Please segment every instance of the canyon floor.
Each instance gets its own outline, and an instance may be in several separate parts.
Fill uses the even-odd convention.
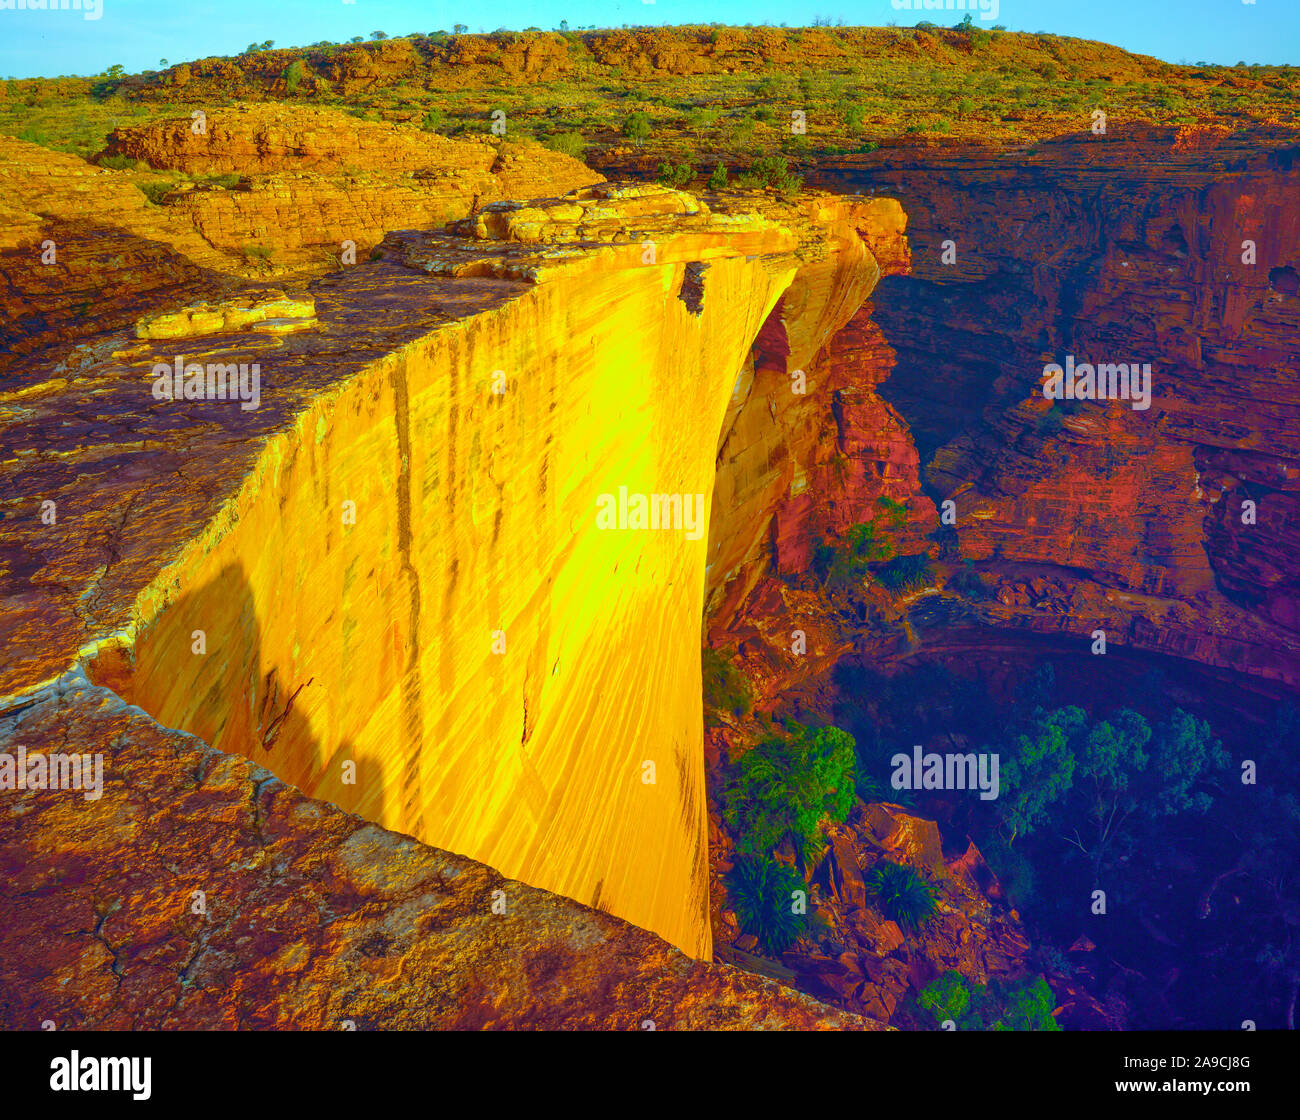
[[[1294,1028],[1300,982],[1300,771],[1293,745],[1300,674],[1300,174],[1294,68],[1174,66],[1098,43],[978,29],[722,29],[410,37],[204,59],[151,73],[0,83],[0,515],[0,1024],[9,1029],[943,1029]],[[1044,397],[1045,365],[1067,359],[1153,365],[1147,404]],[[1007,797],[897,784],[897,758],[915,750],[1001,758]],[[101,789],[53,788],[54,758],[101,759]]]

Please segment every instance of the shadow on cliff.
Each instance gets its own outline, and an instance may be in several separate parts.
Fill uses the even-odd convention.
[[[81,219],[46,218],[37,242],[0,253],[0,273],[8,282],[10,296],[0,298],[5,314],[0,317],[0,372],[29,354],[40,353],[45,370],[79,343],[99,335],[130,329],[143,314],[218,296],[228,296],[245,287],[256,287],[266,281],[242,277],[233,267],[230,273],[199,264],[165,240],[146,238],[118,226]],[[51,263],[43,263],[43,245],[53,242],[55,257]]]
[[[230,563],[209,583],[185,593],[173,602],[138,636],[133,659],[121,654],[103,654],[87,668],[92,681],[112,689],[165,726],[188,731],[219,750],[245,756],[308,795],[375,821],[385,801],[383,769],[377,760],[358,758],[350,741],[327,746],[314,734],[309,713],[320,712],[328,726],[332,705],[353,703],[351,696],[328,696],[322,691],[348,682],[321,682],[266,654],[265,635],[277,626],[277,619],[264,608],[261,616],[242,565]]]

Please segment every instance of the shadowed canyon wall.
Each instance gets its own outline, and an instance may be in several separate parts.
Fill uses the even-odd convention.
[[[1027,154],[973,148],[885,149],[870,155],[826,158],[809,180],[824,187],[897,197],[911,217],[912,272],[886,280],[874,297],[874,317],[898,358],[879,390],[880,404],[902,418],[922,464],[917,499],[925,508],[951,498],[956,508],[956,531],[931,554],[956,564],[969,559],[991,582],[991,602],[976,606],[984,625],[1087,642],[1092,629],[1105,629],[1111,642],[1265,677],[1287,688],[1300,684],[1300,506],[1295,432],[1300,429],[1300,294],[1300,221],[1293,207],[1300,181],[1294,148],[1269,136],[1189,130],[1138,130],[1045,143]],[[1048,402],[1041,393],[1044,364],[1079,361],[1152,363],[1152,404],[1145,412],[1120,402]],[[933,640],[960,642],[961,623],[952,617],[933,620]],[[1246,499],[1255,503],[1255,524],[1243,512]]]

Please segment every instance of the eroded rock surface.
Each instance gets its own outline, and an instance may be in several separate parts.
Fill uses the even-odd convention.
[[[119,128],[111,134],[101,160],[135,162],[135,169],[115,169],[0,135],[0,252],[0,339],[7,356],[43,351],[57,359],[68,342],[119,328],[149,309],[235,295],[252,279],[315,275],[366,259],[390,229],[438,227],[496,199],[542,197],[604,180],[569,156],[529,144],[447,139],[412,128],[362,121],[336,110],[262,106],[209,107],[200,133],[190,116]]]
[[[77,749],[103,753],[103,791],[89,800],[81,790],[9,790],[0,800],[0,1027],[37,1030],[48,1019],[59,1029],[648,1029],[879,1029],[878,1025],[732,967],[690,960],[659,938],[601,912],[509,879],[480,864],[428,847],[297,792],[248,759],[212,749],[188,733],[167,730],[111,692],[73,674],[0,712],[0,751],[37,754]]]

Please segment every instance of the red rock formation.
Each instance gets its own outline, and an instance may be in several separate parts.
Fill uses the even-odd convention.
[[[815,181],[896,194],[912,216],[913,276],[888,282],[876,298],[876,316],[900,361],[880,392],[897,408],[920,447],[927,493],[957,503],[959,552],[1002,581],[998,625],[1086,637],[1099,627],[1117,644],[1183,656],[1297,685],[1300,681],[1300,579],[1297,505],[1300,465],[1294,434],[1300,421],[1300,373],[1293,341],[1300,333],[1300,298],[1294,278],[1300,259],[1300,221],[1292,204],[1300,181],[1290,151],[1264,135],[1178,135],[1149,131],[1053,142],[1030,154],[971,149],[881,152],[824,161]],[[1049,408],[1040,391],[1043,365],[1075,360],[1151,362],[1154,400],[1149,411],[1135,411],[1125,402]],[[1056,588],[1047,610],[1041,592],[1018,590],[1034,579]],[[1256,524],[1243,524],[1242,501],[1256,502]],[[956,263],[942,264],[943,241],[955,241]],[[1254,243],[1255,264],[1243,264],[1246,241]]]
[[[0,742],[33,755],[79,749],[103,753],[101,796],[87,800],[81,790],[9,790],[0,804],[0,1028],[34,1030],[48,1020],[60,1030],[358,1029],[880,1029],[880,1024],[838,1011],[732,966],[691,960],[654,935],[567,899],[506,879],[488,867],[422,844],[302,795],[248,759],[214,750],[188,734],[167,730],[107,690],[73,675],[0,712]]]

